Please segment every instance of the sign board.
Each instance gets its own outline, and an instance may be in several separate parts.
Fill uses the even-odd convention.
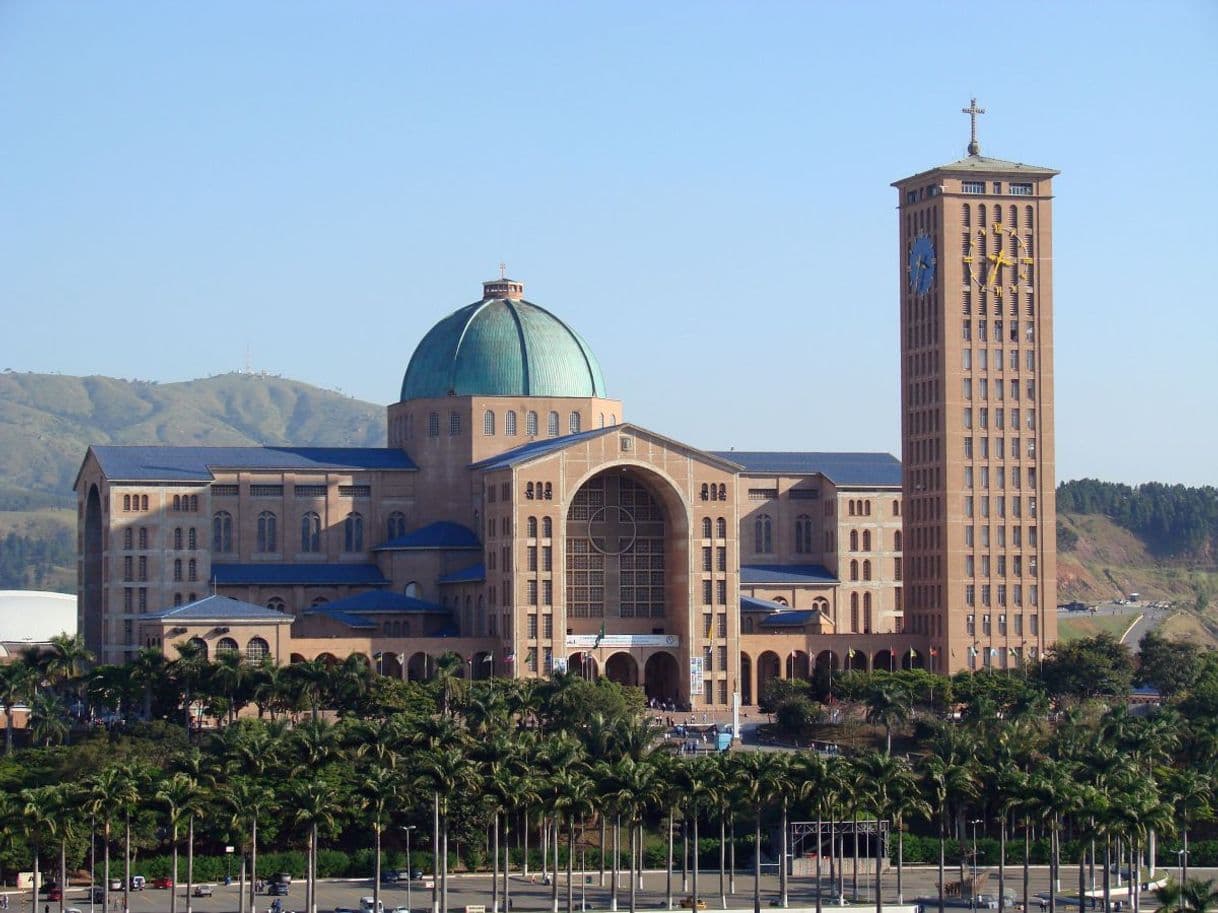
[[[552,663],[554,673],[566,672],[568,667],[567,657],[554,657]]]
[[[699,656],[690,658],[690,692],[691,698],[697,695],[701,695],[704,687],[703,666],[703,658]]]
[[[566,635],[566,644],[568,648],[580,649],[607,648],[662,647],[676,648],[680,646],[680,637],[674,634],[608,634],[600,638],[598,645],[598,635],[589,634],[587,635]]]

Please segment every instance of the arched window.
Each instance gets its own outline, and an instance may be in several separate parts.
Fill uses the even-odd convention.
[[[246,661],[252,664],[257,664],[262,662],[270,654],[269,645],[267,641],[260,637],[253,637],[248,642],[246,647],[245,656]]]
[[[272,553],[277,551],[277,517],[273,512],[263,511],[258,515],[257,522],[256,551],[260,553]]]
[[[708,483],[702,483],[700,491],[700,499],[704,501],[709,500],[710,494],[710,487]]]
[[[871,572],[871,560],[864,560],[863,565],[863,581],[869,581],[872,579]]]
[[[363,522],[363,516],[355,511],[347,515],[344,522],[344,551],[349,553],[362,552],[364,547]]]
[[[188,529],[187,541],[189,549],[193,550],[197,549],[197,530],[193,527]]]
[[[812,552],[812,522],[810,516],[806,514],[801,514],[796,518],[795,527],[795,540],[796,552],[802,554],[807,554]]]
[[[892,510],[893,516],[900,516],[900,501],[895,499],[892,503]]]
[[[850,626],[851,632],[859,632],[859,597],[857,592],[851,593],[850,604],[851,615]]]
[[[222,510],[212,517],[212,550],[219,554],[228,555],[233,548],[233,516],[226,510]]]
[[[189,498],[189,504],[190,502],[189,510],[192,512],[198,512],[198,495],[190,495]]]
[[[526,483],[525,494],[526,499],[531,500],[535,499],[536,495],[536,491],[534,483],[530,481]]]
[[[123,541],[125,550],[132,550],[134,546],[134,532],[133,528],[129,527],[124,530]]]
[[[455,411],[450,411],[449,422],[449,432],[450,436],[458,436],[461,432],[461,414]]]
[[[894,550],[898,551],[902,551],[902,534],[900,530],[894,532]]]
[[[599,427],[604,429],[605,425],[605,414],[600,412],[599,417]]]
[[[197,637],[193,637],[187,643],[197,650],[200,658],[207,661],[209,655],[209,650],[207,642],[201,638]]]
[[[149,499],[147,495],[143,495],[139,497],[141,502],[140,509],[143,511],[149,511]]]
[[[413,598],[422,598],[420,586],[417,582],[411,581],[404,588],[404,595]]]
[[[197,560],[192,558],[188,562],[188,580],[193,582],[198,580],[197,571]]]
[[[862,551],[870,551],[872,546],[871,535],[870,530],[864,530],[862,536]]]
[[[864,633],[871,633],[872,629],[872,598],[871,593],[864,593],[863,598],[863,629]]]
[[[131,511],[131,495],[123,495],[123,511]]]
[[[505,434],[510,437],[517,436],[517,413],[513,410],[508,410],[505,417]]]
[[[702,520],[702,532],[703,538],[711,538],[712,534],[712,523],[711,518],[707,517]]]
[[[853,500],[848,500],[848,513],[850,516],[854,516],[856,512],[856,502]]]
[[[183,546],[183,529],[179,527],[174,529],[174,535],[173,537],[175,550],[182,550]]]
[[[850,581],[856,581],[859,579],[859,564],[857,560],[851,560],[850,565]]]
[[[300,551],[304,553],[315,553],[320,551],[320,516],[315,512],[307,512],[301,517],[300,532]]]
[[[719,500],[724,501],[726,500],[726,483],[720,483],[718,487]]]
[[[286,603],[281,597],[272,597],[266,604],[266,608],[276,611],[286,613]]]
[[[727,535],[727,528],[726,519],[722,517],[718,517],[716,523],[716,538],[725,539]]]
[[[971,206],[968,204],[964,204],[962,208],[962,223],[964,227],[971,227]]]
[[[869,516],[871,515],[871,504],[870,500],[867,500],[862,503],[864,515]]]
[[[147,527],[139,527],[138,540],[140,550],[146,550],[148,547],[148,531]]]
[[[181,581],[183,578],[183,565],[181,559],[175,559],[173,563],[173,581]]]
[[[755,552],[760,553],[770,553],[772,550],[772,522],[769,515],[763,514],[755,519]]]
[[[181,495],[174,495],[172,502],[172,510],[176,512],[181,510]]]
[[[851,530],[850,532],[849,547],[850,551],[858,551],[858,530]]]
[[[548,435],[551,437],[555,437],[559,435],[560,421],[558,411],[550,411],[548,418]]]
[[[440,418],[438,412],[430,412],[428,418],[428,436],[434,438],[439,436],[440,432]]]
[[[393,511],[389,516],[387,520],[387,533],[390,540],[403,536],[406,532],[406,518],[403,512],[397,511]]]
[[[530,437],[536,437],[538,433],[538,416],[537,412],[529,410],[526,414],[526,435]]]
[[[570,413],[569,424],[569,429],[571,434],[579,433],[581,429],[581,418],[580,413],[574,411]]]
[[[543,538],[552,538],[552,519],[549,517],[544,517],[542,522]]]
[[[493,410],[487,410],[484,412],[483,427],[483,434],[486,436],[495,436],[495,416]]]
[[[228,653],[236,653],[240,649],[237,643],[233,638],[225,637],[217,641],[215,650],[217,659],[223,654]]]
[[[537,536],[538,527],[537,518],[534,516],[528,516],[526,523],[526,533],[528,538],[536,538]]]

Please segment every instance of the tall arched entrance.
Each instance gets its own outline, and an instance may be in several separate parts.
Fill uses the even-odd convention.
[[[83,601],[78,610],[78,622],[83,622],[81,629],[87,646],[96,654],[99,662],[105,663],[109,660],[102,655],[103,633],[103,536],[101,503],[98,487],[91,484],[86,500],[85,510],[83,572]]]
[[[568,657],[568,671],[590,680],[598,678],[600,673],[598,660],[590,652],[577,652]]]
[[[680,701],[680,667],[675,657],[666,652],[658,652],[647,659],[644,669],[644,686],[647,697],[662,701]]]
[[[618,652],[609,657],[605,664],[605,674],[608,679],[618,684],[629,686],[638,686],[638,667],[636,661],[628,653]]]
[[[741,703],[745,706],[751,706],[754,702],[752,691],[752,658],[747,654],[741,651],[740,661]]]

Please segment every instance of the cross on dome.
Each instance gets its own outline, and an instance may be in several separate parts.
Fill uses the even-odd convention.
[[[962,109],[962,113],[970,115],[970,141],[967,149],[968,155],[980,155],[980,149],[977,137],[977,116],[986,113],[986,109],[977,107],[977,101],[974,96],[970,101],[970,106]]]

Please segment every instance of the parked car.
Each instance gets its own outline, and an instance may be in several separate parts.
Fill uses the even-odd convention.
[[[146,885],[146,878],[141,875],[131,875],[131,891],[143,891]]]
[[[707,904],[705,900],[701,898],[695,899],[692,895],[681,899],[679,904],[682,908],[702,910],[706,909]]]
[[[404,870],[390,869],[382,870],[381,878],[382,882],[391,884],[401,881],[407,880],[409,874]]]
[[[369,895],[360,898],[360,910],[364,913],[384,913],[384,903]]]
[[[171,889],[175,886],[172,877],[166,875],[158,877],[154,880],[153,887],[157,889]]]
[[[45,889],[46,900],[50,902],[57,902],[63,900],[63,889],[58,885],[53,883],[46,886]]]
[[[267,879],[271,883],[282,883],[290,886],[292,882],[292,874],[285,872],[281,872],[272,875]]]
[[[109,891],[121,891],[123,888],[123,880],[120,878],[111,878],[109,882]]]
[[[193,887],[192,894],[195,897],[211,897],[214,893],[214,887],[210,884],[198,884]]]
[[[91,904],[101,904],[105,902],[105,889],[101,886],[95,885],[91,887]]]
[[[290,884],[285,882],[277,881],[272,881],[267,887],[267,895],[272,896],[286,896],[289,894]]]

